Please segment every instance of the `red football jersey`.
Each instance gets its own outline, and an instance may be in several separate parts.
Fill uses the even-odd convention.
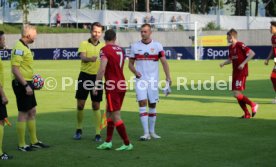
[[[229,59],[232,60],[233,70],[233,76],[240,75],[248,76],[248,64],[246,64],[242,70],[239,70],[238,68],[241,63],[247,58],[247,54],[249,53],[250,49],[250,48],[245,45],[245,44],[241,42],[237,42],[234,46],[232,45],[229,46]]]
[[[272,46],[274,57],[276,57],[276,35],[273,35],[271,39]]]
[[[125,56],[124,52],[122,48],[116,45],[112,45],[108,44],[106,46],[101,49],[101,53],[100,54],[101,60],[105,60],[104,59],[108,60],[108,61],[105,72],[105,88],[106,92],[126,92],[126,85],[125,78],[123,72]]]

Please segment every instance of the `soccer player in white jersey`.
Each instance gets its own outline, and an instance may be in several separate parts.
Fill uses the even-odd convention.
[[[136,77],[136,88],[137,100],[139,104],[139,110],[141,122],[144,130],[144,135],[140,137],[140,140],[148,140],[152,137],[156,139],[162,138],[155,133],[156,111],[156,104],[159,100],[159,92],[158,88],[159,76],[159,60],[161,61],[166,77],[167,82],[171,85],[171,79],[169,70],[169,66],[166,60],[165,53],[161,44],[151,39],[151,35],[152,33],[151,29],[151,25],[147,24],[143,24],[141,28],[141,36],[142,40],[135,43],[131,45],[131,51],[129,63],[129,68]],[[147,113],[147,103],[150,110]]]

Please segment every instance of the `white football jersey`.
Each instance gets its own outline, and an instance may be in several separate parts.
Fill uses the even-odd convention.
[[[132,44],[131,49],[130,58],[135,59],[136,65],[136,70],[142,74],[140,75],[142,75],[140,79],[149,81],[150,80],[159,81],[159,59],[164,56],[165,56],[165,51],[164,53],[163,46],[158,42],[156,42],[152,40],[150,43],[146,44],[141,41],[135,42],[137,43]]]

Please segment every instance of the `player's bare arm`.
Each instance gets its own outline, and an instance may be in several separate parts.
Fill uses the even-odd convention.
[[[97,88],[101,85],[99,85],[102,80],[103,77],[105,73],[106,68],[108,61],[107,59],[101,59],[100,67],[99,68],[96,78],[95,85],[93,93],[95,95],[97,95]]]
[[[0,85],[0,96],[3,98],[1,100],[2,104],[6,105],[7,103],[8,105],[8,100],[3,89],[2,85]]]
[[[240,64],[241,65],[237,68],[240,70],[242,70],[244,68],[245,64],[246,64],[255,56],[255,52],[250,49],[249,53],[248,53],[247,57],[244,61],[244,62]]]
[[[130,58],[129,61],[129,65],[128,66],[130,70],[136,77],[136,78],[140,78],[142,76],[140,72],[136,71],[134,64],[135,64],[135,59]]]
[[[87,57],[86,54],[87,53],[81,52],[80,55],[81,60],[86,63],[91,62],[95,62],[97,60],[97,56]]]
[[[13,65],[12,68],[12,72],[14,75],[17,81],[18,81],[23,85],[27,87],[25,87],[26,91],[27,96],[28,95],[32,95],[33,93],[33,91],[31,87],[30,88],[30,84],[29,86],[27,82],[23,77],[22,74],[21,74],[18,66]]]
[[[264,63],[266,65],[270,64],[269,63],[269,60],[272,58],[273,54],[273,50],[272,48],[269,54]]]
[[[225,66],[226,65],[231,64],[233,62],[229,59],[227,59],[227,60],[221,63],[220,66],[221,68]]]
[[[165,57],[161,57],[160,60],[162,64],[163,68],[164,71],[166,76],[166,80],[170,83],[171,86],[172,83],[170,73],[169,66],[167,61]]]

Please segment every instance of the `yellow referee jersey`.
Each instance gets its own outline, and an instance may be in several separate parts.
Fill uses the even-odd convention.
[[[86,54],[86,57],[92,57],[94,56],[99,57],[101,48],[102,48],[106,45],[104,44],[106,43],[100,42],[99,41],[97,45],[93,45],[90,39],[82,42],[81,43],[79,49],[78,48],[78,53],[82,53],[82,52]],[[81,71],[91,75],[93,75],[97,74],[99,68],[100,62],[99,58],[95,61],[97,62],[81,62]]]
[[[4,87],[4,69],[2,61],[2,59],[0,56],[0,83],[1,87]]]
[[[23,41],[19,40],[20,41],[17,41],[11,53],[11,65],[14,66],[18,66],[21,74],[26,81],[31,81],[33,76],[33,55],[31,51],[27,45],[25,45]],[[13,79],[15,79],[15,76],[13,76]]]

